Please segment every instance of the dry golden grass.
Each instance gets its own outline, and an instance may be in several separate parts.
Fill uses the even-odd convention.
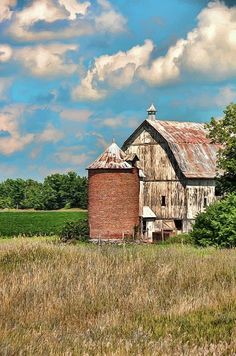
[[[236,354],[236,251],[196,250],[190,247],[181,247],[135,246],[129,247],[81,245],[77,246],[63,246],[40,242],[24,242],[0,243],[0,355],[7,355],[231,355]]]

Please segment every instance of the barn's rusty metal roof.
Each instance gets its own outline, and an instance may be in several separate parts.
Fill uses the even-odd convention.
[[[154,129],[167,143],[171,150],[180,169],[185,177],[190,178],[215,178],[216,174],[216,156],[219,149],[219,145],[213,144],[207,136],[207,131],[204,124],[200,123],[188,122],[166,121],[156,120],[150,120],[146,119],[124,143],[123,148],[126,150],[142,129]]]
[[[207,136],[207,131],[204,124],[191,122],[180,122],[152,120],[147,120],[148,123],[166,139],[172,151],[183,174],[188,178],[214,178],[216,175],[216,156],[219,146],[211,143],[210,139]]]
[[[117,144],[113,142],[90,166],[86,169],[132,169],[132,165],[131,165],[127,162],[126,161],[126,154],[119,148]]]

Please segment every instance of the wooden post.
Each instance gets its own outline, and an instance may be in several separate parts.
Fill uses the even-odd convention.
[[[164,241],[164,236],[163,223],[163,219],[162,221],[162,226],[161,230],[162,242]]]

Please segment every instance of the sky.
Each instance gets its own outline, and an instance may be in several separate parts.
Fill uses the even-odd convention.
[[[19,177],[41,180],[49,174],[74,171],[83,176],[87,174],[85,168],[115,139],[120,146],[147,116],[146,110],[152,102],[156,106],[158,119],[165,120],[207,122],[212,117],[221,117],[224,109],[230,102],[236,101],[236,0],[220,1],[192,0],[17,0],[0,0],[0,180]]]

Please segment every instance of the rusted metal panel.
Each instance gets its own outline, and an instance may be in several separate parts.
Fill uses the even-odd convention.
[[[203,125],[205,124],[189,122],[178,122],[154,120],[145,120],[137,129],[126,141],[123,146],[124,151],[131,145],[148,144],[153,144],[156,142],[162,143],[162,146],[166,145],[166,152],[169,148],[169,157],[170,159],[172,154],[172,165],[177,166],[183,175],[187,178],[214,178],[216,175],[216,157],[219,145],[212,144],[207,136],[207,131]]]
[[[113,142],[104,152],[104,153],[97,158],[87,169],[132,169],[132,166],[127,162],[126,161],[126,154],[118,147],[116,143]]]
[[[165,138],[176,159],[181,170],[185,177],[192,178],[214,178],[216,175],[216,155],[219,148],[219,145],[212,144],[207,136],[207,131],[204,126],[204,124],[188,122],[180,122],[158,121],[148,120],[148,123]]]

